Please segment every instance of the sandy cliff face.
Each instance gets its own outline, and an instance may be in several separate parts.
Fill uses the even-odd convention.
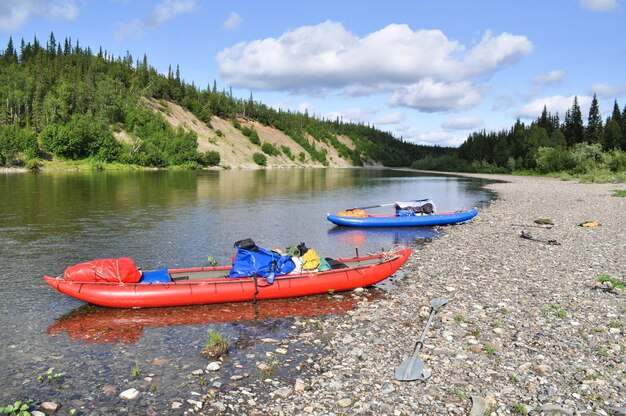
[[[234,168],[260,168],[253,160],[253,153],[263,153],[260,146],[254,144],[239,130],[234,127],[231,121],[213,116],[210,128],[189,111],[174,103],[153,99],[145,101],[148,106],[163,117],[175,128],[180,127],[188,131],[194,131],[198,137],[198,148],[199,152],[214,151],[219,152],[221,160],[220,166]],[[281,151],[279,155],[272,156],[265,154],[267,161],[266,167],[278,168],[283,167],[323,167],[321,163],[311,159],[310,155],[297,143],[281,131],[261,124],[257,122],[239,118],[240,124],[256,130],[260,139],[261,143],[270,142],[280,151],[282,145],[288,147],[294,157],[294,161]],[[328,162],[330,167],[352,167],[351,162],[341,157],[335,148],[328,144],[317,141],[312,137],[308,136],[309,141],[314,143],[317,150],[326,149]],[[352,140],[344,136],[338,136],[338,140],[351,149],[356,148]],[[297,157],[302,151],[306,156],[303,162]],[[125,140],[124,133],[117,135],[118,139]],[[373,166],[377,164],[364,161],[368,165]]]

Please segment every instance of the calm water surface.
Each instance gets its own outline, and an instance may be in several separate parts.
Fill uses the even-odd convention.
[[[350,296],[328,296],[271,302],[266,305],[212,305],[161,310],[117,311],[90,306],[61,294],[44,284],[43,274],[60,275],[67,266],[97,258],[131,256],[142,269],[207,265],[207,256],[212,256],[221,264],[227,264],[234,251],[233,242],[250,237],[260,246],[282,248],[303,242],[325,257],[351,256],[357,247],[361,253],[390,249],[398,245],[419,245],[441,232],[428,228],[370,229],[337,228],[325,219],[326,214],[357,206],[366,206],[427,197],[433,198],[439,211],[480,206],[491,198],[479,180],[387,170],[317,169],[284,170],[185,172],[79,172],[0,175],[0,296],[0,326],[4,331],[0,345],[0,407],[16,399],[57,400],[86,414],[131,412],[114,393],[107,393],[106,385],[125,386],[136,364],[143,368],[142,375],[152,371],[159,387],[157,398],[143,397],[142,406],[156,406],[187,395],[167,386],[184,385],[190,372],[207,364],[198,353],[206,340],[206,330],[210,327],[228,335],[239,347],[230,361],[245,364],[245,355],[263,353],[255,340],[266,337],[280,339],[288,332],[294,316],[318,316],[345,312],[355,304]],[[51,367],[66,374],[59,382],[39,383],[37,377]],[[194,368],[181,372],[183,363],[190,363]]]

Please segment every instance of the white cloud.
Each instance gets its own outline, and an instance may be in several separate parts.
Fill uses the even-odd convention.
[[[453,134],[449,132],[437,131],[439,132],[430,132],[417,134],[413,137],[407,140],[419,145],[428,145],[430,146],[435,145],[447,147],[457,147],[465,141],[467,137]]]
[[[616,9],[618,5],[618,0],[580,0],[580,3],[583,8],[592,11],[596,11],[601,12],[610,11]]]
[[[598,83],[591,86],[591,90],[599,96],[597,97],[616,99],[617,97],[626,96],[626,82],[618,85],[611,85],[607,83]]]
[[[118,25],[115,34],[116,38],[121,41],[121,40],[141,38],[145,36],[147,32],[145,24],[141,20],[135,19],[122,25]]]
[[[533,83],[539,85],[557,85],[562,81],[566,71],[560,70],[553,70],[546,74],[539,75],[535,76],[532,80]]]
[[[517,117],[535,119],[541,116],[544,106],[552,114],[558,113],[562,121],[567,110],[571,109],[575,96],[553,96],[537,99],[521,108],[516,115]],[[585,96],[578,96],[577,98],[579,106],[583,115],[583,119],[585,119],[593,97]]]
[[[417,83],[400,88],[390,96],[388,101],[390,105],[401,105],[417,109],[423,112],[429,112],[452,111],[470,108],[477,104],[483,98],[479,87],[469,82],[456,82],[450,83],[436,82],[431,79],[426,79]]]
[[[230,30],[234,29],[240,26],[242,21],[242,20],[241,16],[234,12],[231,12],[229,16],[222,26],[223,29]]]
[[[302,103],[300,103],[297,108],[297,111],[304,114],[306,111],[310,115],[314,112],[314,108],[312,107],[310,103],[304,102]]]
[[[441,30],[411,30],[408,25],[392,24],[363,37],[358,37],[346,30],[340,22],[327,21],[314,26],[303,26],[283,34],[277,38],[268,38],[240,43],[221,51],[217,56],[221,77],[235,87],[268,90],[290,90],[306,88],[359,88],[363,91],[378,85],[402,85],[418,83],[427,77],[437,82],[460,82],[472,77],[488,76],[503,66],[518,60],[532,51],[532,44],[525,36],[517,36],[506,33],[496,36],[487,31],[481,41],[470,49],[456,41],[448,39]]]
[[[115,35],[120,42],[131,38],[137,38],[145,36],[150,29],[156,29],[169,20],[173,19],[178,15],[192,12],[196,6],[196,0],[165,0],[158,4],[145,16],[143,20],[139,19],[134,19],[126,23],[118,25]]]
[[[340,111],[334,111],[325,113],[320,116],[327,120],[334,120],[338,119],[344,122],[367,122],[376,116],[379,112],[379,108],[373,108],[351,107],[352,108],[347,108]]]
[[[74,0],[22,0],[18,1],[14,0],[0,0],[0,30],[9,31],[20,28],[30,17],[41,16],[53,19],[72,21],[79,15],[79,8]]]
[[[491,31],[487,31],[479,43],[469,51],[464,61],[464,66],[468,67],[469,75],[477,76],[491,73],[504,65],[516,62],[520,60],[526,55],[532,52],[533,48],[532,44],[526,37],[513,35],[508,33],[504,33],[495,37],[491,35]]]
[[[153,28],[159,27],[165,22],[172,19],[178,15],[191,12],[195,9],[196,1],[194,0],[164,0],[163,2],[155,6],[148,15],[145,21],[147,25]]]
[[[449,130],[472,130],[484,127],[484,123],[483,119],[476,117],[471,117],[461,117],[453,119],[448,120],[442,123],[442,128]]]
[[[398,112],[393,112],[380,116],[375,122],[376,125],[387,125],[398,124],[404,121],[406,117],[405,112],[397,111]]]

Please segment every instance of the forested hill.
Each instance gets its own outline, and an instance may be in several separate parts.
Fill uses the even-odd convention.
[[[545,106],[540,117],[527,125],[519,120],[509,129],[498,132],[473,132],[455,154],[438,157],[427,156],[414,162],[412,168],[445,171],[493,173],[558,174],[563,178],[576,177],[586,181],[609,182],[626,182],[626,104],[621,111],[619,104],[615,101],[610,115],[603,121],[596,96],[594,95],[585,125],[577,97],[574,97],[572,105],[566,112],[562,123],[558,114],[551,113]]]
[[[11,38],[0,56],[0,166],[26,166],[33,169],[54,160],[85,160],[99,169],[116,162],[151,167],[182,166],[192,168],[211,166],[232,167],[245,166],[348,166],[381,165],[393,167],[409,166],[415,161],[425,157],[438,158],[454,154],[455,149],[413,145],[367,125],[320,119],[306,113],[278,111],[254,100],[252,95],[247,99],[235,98],[231,91],[219,90],[216,83],[203,89],[183,80],[178,67],[164,76],[149,65],[147,56],[136,60],[129,54],[124,57],[114,57],[101,48],[96,52],[68,39],[58,43],[51,33],[44,45],[37,39],[15,45]]]

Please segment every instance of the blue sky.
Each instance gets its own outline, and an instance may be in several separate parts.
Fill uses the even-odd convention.
[[[4,49],[11,35],[15,44],[37,38],[45,44],[51,31],[60,42],[67,37],[96,52],[100,46],[117,57],[129,53],[137,60],[147,55],[149,64],[162,73],[179,65],[182,79],[203,89],[217,81],[218,89],[232,89],[234,96],[254,99],[275,108],[304,111],[320,117],[368,123],[399,138],[419,144],[458,146],[472,131],[509,129],[518,117],[527,122],[538,117],[544,105],[562,118],[577,95],[586,122],[590,101],[596,92],[603,117],[611,113],[615,99],[623,110],[626,95],[626,0],[555,0],[543,1],[461,0],[439,1],[407,0],[378,1],[362,0],[271,1],[125,0],[0,0],[0,49]]]

